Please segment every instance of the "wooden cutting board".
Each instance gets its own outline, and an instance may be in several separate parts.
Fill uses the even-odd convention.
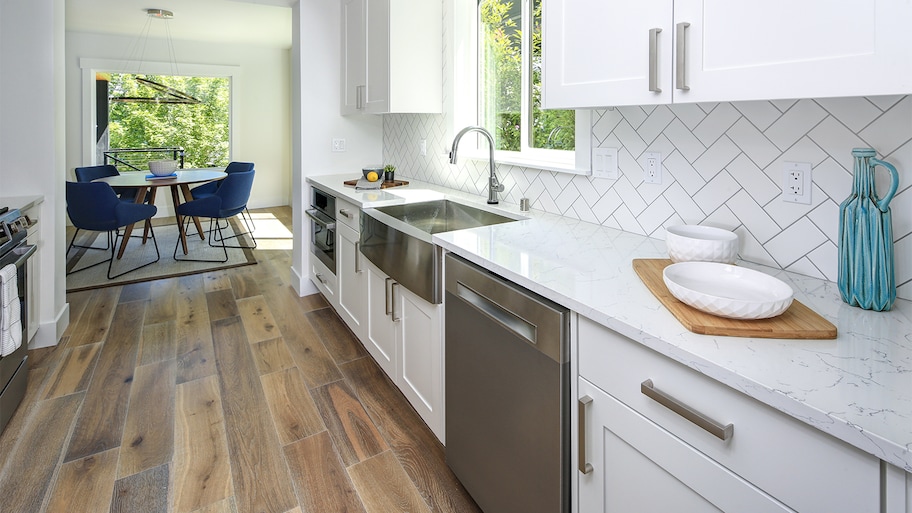
[[[634,270],[650,290],[688,330],[698,334],[763,338],[813,339],[835,339],[837,335],[836,327],[831,323],[799,301],[795,299],[785,313],[772,318],[752,320],[739,320],[720,317],[701,311],[681,302],[670,293],[664,282],[662,273],[665,267],[672,263],[670,259],[633,259]]]
[[[381,183],[380,189],[408,185],[409,183],[408,181],[400,180],[394,180],[390,181],[385,181]],[[344,185],[351,186],[353,187],[357,185],[358,179],[343,181]]]

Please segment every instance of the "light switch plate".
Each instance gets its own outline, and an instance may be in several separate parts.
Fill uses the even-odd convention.
[[[332,138],[332,152],[346,152],[346,140],[343,138]]]
[[[618,156],[618,148],[593,148],[592,177],[618,180],[619,176],[617,164]]]

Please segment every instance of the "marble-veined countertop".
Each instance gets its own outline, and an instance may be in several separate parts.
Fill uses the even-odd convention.
[[[837,326],[838,336],[835,340],[760,339],[699,335],[687,331],[650,292],[632,269],[633,258],[666,258],[665,242],[539,211],[519,212],[518,205],[501,204],[495,207],[513,216],[527,217],[522,221],[434,235],[434,242],[449,250],[739,391],[900,468],[912,473],[912,302],[899,299],[891,312],[870,312],[842,303],[835,283],[745,262],[738,263],[776,276],[792,286],[796,298]],[[363,208],[430,200],[448,197],[487,208],[485,198],[413,181],[408,187],[363,192],[341,184],[349,175],[329,175],[308,178],[309,182]]]

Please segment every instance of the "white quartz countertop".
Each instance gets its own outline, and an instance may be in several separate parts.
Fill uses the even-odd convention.
[[[434,242],[451,251],[698,371],[902,469],[912,472],[912,302],[899,299],[891,312],[870,312],[843,304],[835,283],[739,261],[740,265],[760,270],[791,284],[796,298],[837,326],[838,336],[835,340],[760,339],[699,335],[687,331],[648,290],[631,267],[634,258],[666,258],[665,242],[543,212],[519,212],[516,204],[497,207],[528,218],[521,221],[434,235]],[[484,198],[413,181],[408,187],[362,192],[341,184],[349,175],[332,175],[307,178],[313,184],[363,208],[448,197],[484,205]]]

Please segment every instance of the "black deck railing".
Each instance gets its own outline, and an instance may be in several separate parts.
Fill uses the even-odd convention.
[[[120,172],[129,171],[148,171],[148,161],[155,160],[172,159],[178,161],[178,168],[184,168],[184,160],[185,152],[183,148],[179,147],[163,147],[159,148],[130,148],[110,149],[103,152],[104,158],[104,164],[113,164]]]

